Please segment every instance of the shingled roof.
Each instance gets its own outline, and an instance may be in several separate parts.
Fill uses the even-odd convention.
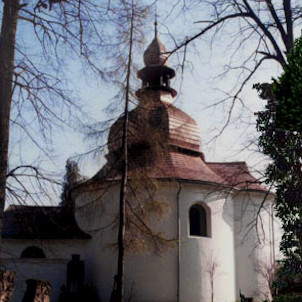
[[[89,239],[91,236],[83,232],[79,227],[71,210],[67,208],[63,207],[27,206],[11,205],[4,213],[4,217],[2,233],[2,238],[7,238],[12,239],[16,238],[21,239]]]
[[[201,144],[197,122],[187,114],[173,105],[163,101],[151,103],[147,109],[145,106],[139,106],[129,112],[129,123],[128,127],[129,131],[128,140],[128,144],[131,145],[143,142],[147,142],[153,146],[159,143],[162,145],[167,144],[197,152],[201,152]],[[122,137],[123,117],[121,117],[111,127],[108,139],[108,146],[109,152],[113,152],[121,148],[122,144]]]
[[[167,152],[155,155],[154,160],[144,160],[144,162],[139,162],[143,159],[149,156],[145,153],[141,156],[134,156],[130,158],[130,167],[129,174],[129,178],[134,178],[143,172],[146,177],[161,179],[178,179],[199,181],[220,184],[226,184],[225,180],[209,168],[200,156],[196,155],[187,154],[180,152],[171,150]],[[103,181],[114,180],[118,180],[121,178],[120,167],[121,162],[119,161],[114,164],[107,163],[93,178],[93,180],[99,180]],[[147,154],[148,150],[146,150]]]
[[[168,60],[169,54],[166,49],[163,43],[159,40],[157,36],[156,36],[148,47],[144,53],[144,62],[146,66],[159,65],[168,65]]]

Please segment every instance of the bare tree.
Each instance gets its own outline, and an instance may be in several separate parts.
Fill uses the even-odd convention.
[[[148,121],[149,123],[148,114],[151,109],[147,108],[140,109],[141,113],[145,118],[141,125],[132,116],[130,126],[129,123],[129,107],[137,102],[133,92],[133,71],[135,67],[133,63],[133,54],[137,45],[141,43],[142,32],[141,31],[141,20],[146,10],[146,6],[140,5],[133,0],[129,1],[121,1],[122,5],[125,10],[125,16],[118,21],[121,37],[121,39],[125,39],[126,48],[119,53],[118,58],[122,63],[116,64],[121,67],[124,78],[123,84],[124,92],[116,98],[121,101],[124,108],[122,116],[118,119],[115,136],[108,139],[108,144],[121,144],[114,159],[108,161],[114,162],[112,171],[102,168],[105,172],[104,177],[108,181],[112,176],[120,178],[119,215],[115,222],[118,222],[118,238],[117,242],[118,252],[118,267],[117,274],[115,278],[116,286],[113,291],[111,299],[114,301],[124,301],[124,282],[125,250],[139,251],[146,248],[146,242],[151,241],[156,252],[161,252],[174,239],[166,239],[163,235],[153,231],[148,218],[152,217],[152,212],[157,214],[157,219],[164,212],[162,203],[157,200],[157,189],[155,183],[157,181],[146,175],[146,167],[140,167],[135,156],[132,144],[135,136],[131,131],[135,127],[140,127],[149,128]],[[92,138],[99,137],[99,132],[92,127]],[[151,128],[147,135],[152,136]],[[108,188],[102,188],[102,192],[108,190]],[[129,175],[129,167],[131,170],[131,175]],[[128,138],[133,140],[129,143]],[[133,123],[137,123],[134,127]]]
[[[67,10],[61,5],[61,1],[56,1],[60,6],[60,10],[55,12],[52,6],[53,1],[45,2],[41,8],[38,3],[17,1],[3,1],[0,54],[1,77],[0,94],[0,112],[1,116],[0,135],[0,164],[1,168],[0,183],[0,229],[2,229],[3,210],[5,205],[5,192],[6,188],[18,201],[21,197],[20,190],[26,195],[30,194],[23,181],[19,178],[23,176],[36,177],[39,183],[52,179],[44,176],[37,165],[23,164],[11,168],[8,173],[9,162],[8,157],[10,124],[17,126],[28,135],[37,147],[47,153],[35,135],[31,133],[28,121],[28,112],[30,106],[36,117],[36,126],[40,128],[42,137],[46,138],[47,128],[51,127],[53,121],[64,122],[54,109],[56,99],[63,100],[64,104],[70,106],[74,105],[59,84],[60,79],[54,75],[59,70],[45,72],[40,63],[36,61],[16,39],[17,26],[20,21],[29,24],[39,44],[44,53],[45,61],[49,60],[48,53],[52,48],[57,51],[61,42],[68,42],[74,34],[69,28],[67,19],[63,22],[62,16],[68,17]],[[7,186],[7,178],[15,179],[12,185]],[[81,16],[77,19],[81,24]],[[45,10],[49,5],[49,11]],[[73,41],[74,46],[77,41]],[[19,188],[15,189],[18,184]]]
[[[0,229],[2,229],[3,212],[5,203],[5,194],[8,163],[9,128],[11,103],[12,99],[12,83],[14,67],[15,40],[19,7],[20,5],[18,0],[13,1],[4,1],[4,6],[1,33],[0,56],[0,139],[0,205]]]
[[[296,31],[301,27],[302,7],[300,1],[286,0],[263,0],[259,1],[253,0],[224,0],[220,1],[216,0],[211,0],[207,1],[179,1],[173,7],[181,6],[183,12],[189,11],[191,14],[194,9],[194,17],[198,18],[198,11],[205,12],[209,16],[204,20],[198,20],[194,23],[202,27],[197,29],[195,34],[190,33],[186,33],[186,38],[180,42],[175,42],[175,47],[172,53],[176,52],[182,49],[185,57],[187,48],[191,43],[200,38],[209,35],[211,43],[211,47],[215,47],[213,42],[220,34],[227,39],[226,45],[228,45],[230,52],[228,56],[229,60],[225,65],[225,70],[221,76],[224,76],[231,72],[235,72],[237,77],[237,83],[235,83],[230,92],[226,92],[226,97],[214,104],[230,102],[227,119],[223,127],[220,132],[221,133],[230,122],[232,113],[236,102],[240,102],[244,108],[244,101],[239,97],[243,90],[263,65],[268,61],[274,61],[282,67],[286,64],[286,55],[293,46]],[[223,30],[228,28],[228,34]]]
[[[0,231],[5,203],[5,193],[13,199],[24,202],[24,197],[37,198],[42,191],[46,196],[48,189],[47,182],[55,186],[60,185],[57,175],[52,175],[41,170],[38,159],[35,163],[28,163],[21,160],[16,164],[9,160],[8,156],[11,127],[29,138],[33,145],[47,158],[51,160],[50,150],[51,130],[53,126],[58,126],[70,125],[68,117],[76,112],[81,112],[81,108],[75,101],[75,97],[65,79],[65,64],[66,54],[84,66],[87,74],[91,71],[95,72],[96,77],[105,80],[109,79],[116,83],[121,83],[120,77],[124,69],[117,65],[124,58],[119,55],[127,39],[126,32],[121,32],[122,27],[118,27],[122,21],[129,17],[125,8],[127,1],[119,1],[113,4],[109,1],[80,0],[72,1],[37,0],[33,1],[20,0],[8,1],[3,1],[0,53],[0,165]],[[101,52],[106,60],[114,58],[112,65],[99,59]],[[39,187],[39,192],[32,192],[33,187]],[[17,30],[26,34],[24,39],[21,33],[17,35]],[[25,177],[29,177],[32,181],[24,181]],[[116,33],[125,34],[122,38]]]
[[[22,108],[25,103],[30,103],[36,115],[38,125],[43,136],[47,139],[46,127],[51,127],[54,120],[61,123],[66,121],[57,116],[54,108],[56,97],[65,102],[66,107],[71,106],[78,109],[64,88],[60,86],[61,77],[53,75],[60,71],[61,59],[60,51],[68,48],[94,71],[104,79],[115,74],[125,76],[125,90],[123,97],[125,105],[123,133],[122,176],[121,186],[119,236],[118,240],[119,254],[117,289],[119,300],[123,301],[124,256],[125,242],[125,221],[126,201],[128,210],[133,216],[132,223],[136,219],[136,226],[148,232],[150,237],[154,235],[152,231],[144,221],[137,214],[126,198],[128,183],[127,168],[127,137],[128,133],[127,124],[128,109],[131,95],[130,80],[132,73],[132,49],[134,41],[134,31],[141,32],[134,25],[134,18],[140,19],[146,8],[135,6],[133,2],[121,1],[115,6],[108,1],[105,7],[95,1],[85,1],[79,0],[71,3],[63,1],[45,1],[41,0],[25,3],[16,0],[15,4],[5,2],[3,22],[4,29],[2,36],[9,41],[10,49],[7,44],[2,44],[3,53],[10,53],[8,73],[4,78],[3,87],[10,91],[0,101],[7,106],[1,110],[5,115],[6,124],[1,128],[7,135],[6,140],[2,140],[5,148],[1,148],[5,153],[2,158],[3,189],[1,209],[2,217],[5,203],[5,186],[15,199],[22,201],[23,195],[16,191],[16,186],[5,183],[8,176],[21,187],[22,194],[38,197],[41,192],[32,192],[23,184],[19,177],[34,177],[43,188],[43,183],[52,179],[44,175],[37,166],[23,165],[14,168],[7,173],[8,167],[9,120],[21,127],[30,137],[35,144],[44,151],[42,146],[28,133],[27,125],[22,117],[23,115]],[[110,46],[112,50],[115,46],[119,50],[110,54],[114,57],[117,52],[116,62],[120,60],[123,64],[114,64],[114,68],[105,75],[105,71],[99,69],[92,59],[91,51],[92,47],[99,46],[107,47],[107,42],[102,41],[105,37],[99,34],[103,32],[97,19],[102,20],[100,16],[101,12],[106,13],[111,23],[117,27],[118,36],[121,40]],[[51,62],[47,61],[54,54],[56,63],[53,73],[39,68],[39,64],[34,59],[30,57],[16,40],[17,22],[24,22],[32,26],[32,31],[47,63],[46,68]],[[18,113],[17,118],[13,120],[10,109],[12,104],[16,106]],[[124,57],[120,47],[124,47],[129,46],[128,57]],[[6,71],[7,59],[3,56],[2,70]],[[125,25],[130,20],[130,37]],[[7,37],[8,28],[12,31],[11,36]],[[6,13],[13,21],[6,19]],[[17,52],[17,59],[13,58]],[[54,180],[50,182],[57,184]]]
[[[206,272],[208,273],[210,279],[211,293],[211,302],[214,302],[214,292],[215,294],[214,288],[214,284],[215,276],[217,269],[219,266],[219,265],[215,259],[213,259],[213,252],[212,252],[208,263],[207,264],[207,268]]]
[[[263,280],[264,283],[263,286],[264,291],[260,293],[262,294],[264,299],[269,300],[271,300],[273,295],[273,291],[272,293],[273,287],[273,282],[275,281],[276,267],[272,266],[271,264],[265,263],[261,263],[255,268],[255,272],[256,272],[260,275]]]
[[[124,286],[125,264],[125,258],[124,254],[125,248],[125,234],[126,206],[127,194],[128,172],[128,143],[129,109],[130,79],[131,74],[132,56],[133,39],[134,27],[134,4],[133,0],[132,0],[131,5],[130,28],[129,52],[128,54],[127,67],[126,84],[125,99],[124,116],[122,138],[122,176],[120,188],[119,215],[119,221],[118,244],[118,268],[117,291],[117,301],[124,302]]]

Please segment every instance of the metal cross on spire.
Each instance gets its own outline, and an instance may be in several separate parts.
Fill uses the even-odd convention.
[[[154,24],[155,30],[155,38],[157,38],[157,24],[158,26],[157,17],[158,17],[157,14],[157,8],[156,6],[155,16],[155,20]]]

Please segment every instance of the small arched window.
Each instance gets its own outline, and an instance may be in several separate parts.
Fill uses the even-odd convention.
[[[44,252],[41,248],[34,246],[30,246],[23,250],[23,252],[21,254],[21,258],[46,258]]]
[[[209,236],[207,213],[206,209],[203,206],[199,205],[194,205],[190,207],[189,213],[190,233],[191,236],[201,236],[205,237]]]

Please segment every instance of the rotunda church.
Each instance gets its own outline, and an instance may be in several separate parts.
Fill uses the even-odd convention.
[[[137,77],[142,81],[141,88],[136,93],[139,103],[129,114],[128,149],[128,181],[126,211],[125,301],[154,302],[224,302],[239,301],[239,293],[258,301],[270,298],[269,281],[265,276],[274,265],[275,255],[273,196],[251,175],[245,162],[207,162],[203,153],[197,123],[188,115],[173,105],[173,100],[177,93],[170,84],[176,73],[168,64],[168,52],[155,33],[155,37],[144,53],[145,67],[138,71]],[[85,265],[85,282],[94,287],[101,302],[110,301],[117,267],[117,243],[120,184],[123,160],[122,151],[123,116],[110,127],[106,163],[96,175],[88,180],[74,179],[69,201],[58,207],[10,207],[5,214],[3,237],[2,264],[17,271],[17,291],[13,301],[20,301],[25,279],[36,278],[50,281],[53,287],[51,301],[58,301],[61,286],[66,284],[67,264],[72,254],[79,254]],[[24,250],[32,246],[43,252],[39,257],[24,255]],[[29,218],[27,225],[20,225],[20,216]],[[34,221],[34,226],[28,227]]]

